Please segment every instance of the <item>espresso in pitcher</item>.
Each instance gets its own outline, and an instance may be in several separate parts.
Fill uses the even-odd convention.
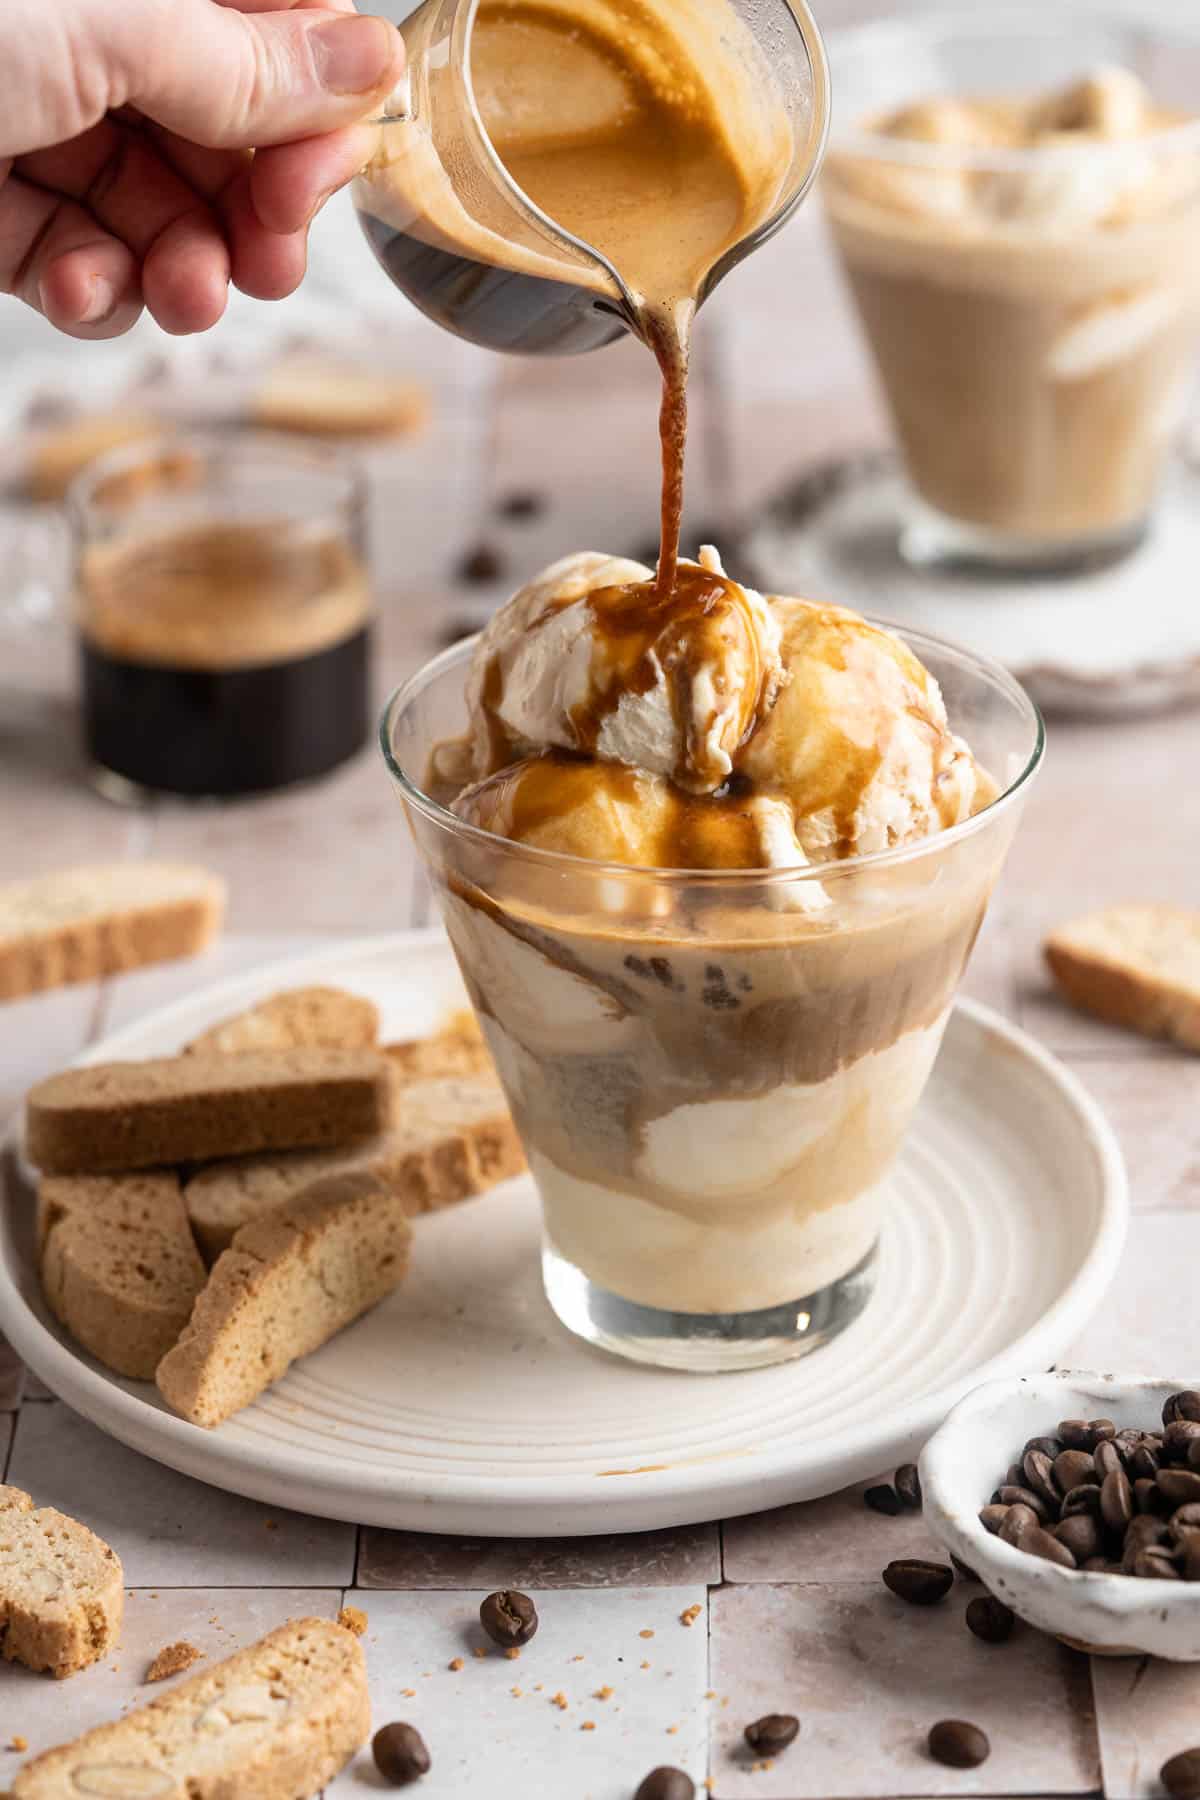
[[[463,336],[510,351],[591,349],[631,327],[655,354],[662,372],[663,524],[658,586],[666,594],[674,584],[682,494],[688,344],[693,313],[715,268],[774,213],[790,176],[796,146],[790,119],[760,52],[732,5],[701,0],[483,0],[470,41],[470,72],[476,104],[491,145],[514,184],[549,220],[606,258],[619,282],[598,262],[572,261],[548,233],[543,244],[510,242],[468,211],[422,130],[403,124],[384,128],[385,145],[360,184],[358,199],[368,237],[392,279],[425,311]]]

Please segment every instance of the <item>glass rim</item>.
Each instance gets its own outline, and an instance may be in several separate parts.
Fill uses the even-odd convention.
[[[942,170],[1016,171],[1077,164],[1085,158],[1117,164],[1136,154],[1200,154],[1200,120],[1198,116],[1130,140],[1083,140],[1077,145],[1061,144],[1016,148],[940,145],[907,140],[851,124],[831,131],[830,148],[833,154]],[[836,83],[839,60],[853,54],[885,55],[888,42],[897,47],[939,37],[964,43],[981,40],[1030,38],[1070,40],[1073,21],[1068,17],[1047,18],[1044,9],[1019,3],[1000,14],[966,17],[959,11],[933,7],[902,18],[876,19],[829,34],[827,48]],[[1193,45],[1200,54],[1200,32],[1181,32],[1168,25],[1142,23],[1110,11],[1086,14],[1087,25],[1115,30],[1148,43]]]
[[[989,681],[1013,701],[1033,731],[1033,746],[1021,769],[989,805],[965,820],[909,844],[825,863],[810,863],[753,869],[684,869],[649,867],[595,860],[518,842],[465,821],[427,794],[396,757],[391,741],[394,722],[449,668],[469,662],[482,634],[478,633],[448,647],[426,663],[390,694],[380,716],[378,735],[384,759],[403,796],[432,824],[493,853],[500,847],[536,868],[578,876],[585,872],[598,879],[638,879],[673,885],[696,885],[710,888],[768,886],[783,881],[836,881],[863,871],[890,868],[926,857],[957,844],[985,829],[1023,794],[1044,760],[1046,737],[1044,717],[1031,695],[1001,663],[942,638],[871,614],[863,614],[868,623],[898,635],[923,660],[922,649],[956,658],[975,676]]]
[[[812,115],[815,127],[809,134],[810,157],[802,180],[757,228],[731,248],[708,273],[699,296],[702,300],[726,271],[777,232],[789,219],[812,188],[823,161],[829,137],[831,118],[829,65],[823,38],[807,0],[778,0],[791,15],[808,59],[813,91]],[[472,35],[482,0],[468,0],[456,15],[452,29],[452,40],[470,113],[494,177],[515,203],[543,230],[606,270],[631,317],[637,306],[633,296],[615,264],[592,243],[576,235],[539,207],[511,175],[495,148],[480,111],[474,89],[470,51]]]
[[[64,501],[69,520],[78,529],[84,528],[94,509],[107,510],[95,491],[108,480],[176,451],[198,455],[210,464],[218,455],[227,469],[232,458],[254,456],[339,483],[342,491],[329,501],[328,514],[362,506],[365,495],[365,473],[358,459],[338,446],[296,441],[287,434],[254,429],[190,426],[165,419],[160,428],[104,451],[85,465],[70,481]]]

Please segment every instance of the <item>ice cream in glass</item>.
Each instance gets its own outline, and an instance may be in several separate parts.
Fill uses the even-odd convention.
[[[585,1338],[636,1359],[700,1371],[750,1367],[800,1354],[847,1328],[869,1299],[892,1166],[940,1046],[951,1004],[1042,750],[1037,711],[1005,672],[931,639],[898,635],[840,607],[759,595],[729,578],[709,548],[662,594],[649,567],[597,553],[568,556],[518,592],[474,642],[446,653],[392,699],[383,719],[383,743],[519,1128],[545,1213],[545,1288],[561,1320]]]

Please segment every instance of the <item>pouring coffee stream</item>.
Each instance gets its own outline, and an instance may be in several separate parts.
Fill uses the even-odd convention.
[[[819,38],[800,0],[455,0],[430,0],[407,26],[411,74],[402,114],[384,123],[380,151],[358,184],[357,201],[365,231],[388,274],[419,307],[458,334],[506,351],[563,353],[596,347],[630,328],[654,354],[661,373],[661,540],[657,576],[647,604],[668,605],[676,587],[683,494],[690,333],[697,308],[720,276],[785,218],[807,190],[821,157],[828,108],[825,68]],[[770,50],[755,33],[772,19]]]

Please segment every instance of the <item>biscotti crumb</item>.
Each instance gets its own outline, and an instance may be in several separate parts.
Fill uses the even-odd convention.
[[[593,1697],[602,1701],[606,1701],[612,1697],[614,1690],[611,1686],[606,1685],[595,1691]]]
[[[504,1650],[504,1654],[505,1658],[511,1661],[518,1660],[521,1654],[521,1648],[518,1646],[510,1646]]]
[[[691,1627],[702,1612],[702,1605],[697,1603],[685,1609],[679,1616],[681,1624],[686,1627]]]
[[[593,1731],[596,1729],[594,1721],[586,1720],[581,1723],[580,1729],[583,1731]]]
[[[17,1753],[24,1753],[28,1748],[28,1741],[22,1734],[14,1734],[10,1741],[10,1749]]]
[[[352,1605],[346,1605],[340,1609],[337,1619],[338,1624],[358,1637],[363,1637],[368,1627],[368,1616],[359,1608]]]
[[[650,1639],[654,1637],[655,1633],[653,1629],[646,1628],[641,1630],[639,1633],[639,1637],[643,1639]]]
[[[169,1678],[183,1671],[204,1658],[204,1652],[190,1642],[180,1641],[168,1645],[159,1650],[150,1665],[144,1677],[144,1683],[155,1683]]]
[[[475,1646],[472,1652],[474,1658],[481,1660],[486,1659],[489,1653],[487,1647]]]
[[[453,1672],[459,1672],[465,1667],[464,1660],[461,1656],[451,1660],[448,1665],[448,1669]]]
[[[569,1703],[565,1695],[560,1691],[551,1696],[551,1703],[557,1707],[560,1711],[564,1711],[568,1709]]]

